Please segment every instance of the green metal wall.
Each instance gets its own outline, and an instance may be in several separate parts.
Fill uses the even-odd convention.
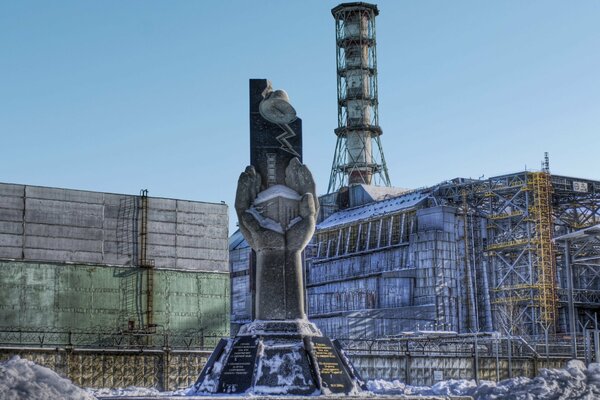
[[[135,321],[136,329],[143,323],[146,301],[145,270],[132,267],[117,267],[73,264],[0,261],[0,330],[43,330],[84,332],[105,331],[114,331],[127,328],[129,321]],[[177,333],[201,330],[205,336],[229,336],[230,292],[229,275],[224,273],[176,271],[172,270],[154,270],[154,322],[158,325],[157,330]]]

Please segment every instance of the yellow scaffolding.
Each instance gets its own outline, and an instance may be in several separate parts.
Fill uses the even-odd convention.
[[[526,245],[533,242],[526,238],[524,239],[514,240],[501,242],[492,244],[486,247],[486,250],[489,251],[498,250]]]
[[[535,284],[537,291],[536,302],[539,306],[539,322],[547,328],[553,327],[556,321],[557,311],[556,268],[556,264],[552,239],[552,231],[553,223],[551,198],[553,189],[552,188],[551,178],[549,172],[534,172],[530,174],[529,184],[533,192],[534,205],[530,208],[531,216],[535,223],[536,238],[535,242],[537,261],[537,280]]]

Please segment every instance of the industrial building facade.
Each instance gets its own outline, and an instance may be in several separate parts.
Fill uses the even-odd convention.
[[[600,224],[600,181],[551,175],[547,155],[540,171],[525,171],[479,180],[458,178],[430,187],[410,191],[391,187],[381,141],[382,130],[379,126],[376,37],[375,19],[379,12],[377,5],[361,2],[342,3],[332,9],[335,26],[338,125],[334,132],[337,138],[327,194],[320,197],[321,208],[315,236],[305,251],[307,299],[309,317],[330,337],[355,340],[392,337],[415,331],[455,332],[459,333],[496,332],[507,337],[521,337],[534,342],[557,340],[580,335],[597,326],[596,312],[600,310],[600,249],[597,242],[583,246],[575,242],[555,240],[568,234]],[[252,319],[253,252],[238,231],[230,239],[230,269],[232,273],[232,330]],[[600,330],[596,329],[594,343],[600,343]]]
[[[575,279],[569,277],[572,272],[565,259],[565,246],[556,242],[554,238],[600,223],[600,181],[553,175],[544,170],[538,172],[522,172],[481,180],[459,179],[398,195],[370,185],[354,185],[344,190],[321,197],[322,213],[314,238],[306,253],[306,274],[308,310],[311,318],[328,336],[355,339],[389,337],[416,330],[454,331],[459,333],[496,331],[509,336],[521,336],[533,341],[543,340],[547,335],[582,333],[585,328],[593,328],[595,313],[600,310],[600,266],[597,256],[581,267],[586,254],[598,255],[598,243],[589,245],[584,250],[570,249],[578,261]],[[230,243],[231,264],[239,276],[233,278],[234,289],[233,320],[240,319],[249,308],[241,296],[251,275],[241,272],[251,259],[249,250],[240,239]]]
[[[24,344],[33,334],[57,345],[74,344],[99,345],[106,338],[139,336],[165,333],[175,337],[188,334],[214,339],[229,334],[229,281],[227,244],[228,222],[227,205],[149,197],[145,191],[136,196],[0,183],[0,335],[3,344]],[[149,347],[162,344],[145,341]]]

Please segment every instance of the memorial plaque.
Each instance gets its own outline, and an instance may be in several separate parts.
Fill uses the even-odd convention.
[[[325,337],[311,337],[316,361],[323,388],[327,389],[333,393],[349,393],[353,387],[351,378],[344,366],[337,351],[331,341]]]
[[[256,384],[259,387],[266,387],[270,388],[263,394],[298,395],[311,395],[317,388],[311,371],[311,367],[308,356],[304,348],[296,345],[302,341],[297,341],[290,343],[283,339],[279,339],[274,347],[269,346],[274,343],[263,343],[265,346],[261,356],[260,370]],[[292,344],[287,347],[286,344]]]
[[[360,374],[354,367],[350,361],[347,357],[343,352],[343,349],[340,343],[337,339],[332,339],[331,341],[337,351],[337,353],[346,369],[350,374],[352,379],[357,382],[362,389],[367,390],[365,382]]]
[[[243,393],[249,389],[253,383],[254,368],[257,354],[257,339],[250,337],[242,337],[236,339],[221,375],[219,393],[239,394]]]
[[[210,376],[213,371],[214,364],[221,356],[225,347],[229,341],[225,339],[221,339],[217,345],[209,358],[203,368],[200,375],[195,384],[197,386],[202,384],[207,376]]]

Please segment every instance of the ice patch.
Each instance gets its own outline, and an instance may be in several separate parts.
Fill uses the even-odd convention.
[[[23,399],[34,400],[96,400],[93,395],[76,386],[69,380],[61,377],[50,369],[36,364],[28,360],[22,359],[18,356],[14,356],[10,360],[6,361],[0,362],[0,399],[5,400],[19,400]]]

